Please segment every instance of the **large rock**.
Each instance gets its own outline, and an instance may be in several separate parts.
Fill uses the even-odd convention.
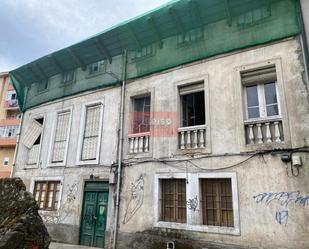
[[[46,228],[41,218],[38,213],[38,209],[36,202],[31,193],[27,192],[24,184],[20,178],[5,178],[0,180],[0,249],[14,249],[33,248],[48,249],[51,240]]]

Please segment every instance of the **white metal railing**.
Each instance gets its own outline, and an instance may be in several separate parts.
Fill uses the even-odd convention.
[[[268,119],[270,120],[265,120],[245,121],[245,123],[246,143],[249,144],[260,144],[276,142],[277,143],[282,142],[284,139],[282,125],[282,120],[280,119]]]
[[[144,133],[130,134],[128,135],[129,145],[129,152],[130,154],[135,153],[145,153],[149,152],[149,146],[150,132],[142,132]]]
[[[0,138],[10,138],[17,137],[17,136],[19,132],[19,125],[10,125],[6,126],[0,126]]]
[[[206,125],[200,125],[196,126],[184,127],[178,128],[179,146],[180,149],[194,149],[205,148],[206,140]]]

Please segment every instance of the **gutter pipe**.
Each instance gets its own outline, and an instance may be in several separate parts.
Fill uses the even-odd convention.
[[[123,143],[124,138],[123,135],[124,113],[125,90],[126,81],[127,59],[127,52],[128,51],[124,50],[123,55],[123,78],[121,90],[121,107],[119,118],[120,123],[119,130],[118,151],[118,166],[117,173],[118,171],[117,180],[116,201],[115,219],[114,223],[113,236],[113,244],[111,248],[116,249],[117,235],[118,230],[119,210],[120,196],[122,165]]]

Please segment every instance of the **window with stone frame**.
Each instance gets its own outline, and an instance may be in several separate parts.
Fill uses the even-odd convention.
[[[70,118],[71,112],[69,111],[64,111],[66,112],[61,112],[57,114],[56,128],[55,133],[52,152],[51,162],[54,163],[63,162],[65,158],[66,148],[67,147],[69,130]]]
[[[151,103],[151,99],[150,94],[146,96],[138,97],[134,97],[133,100],[133,112],[131,116],[132,118],[132,133],[138,133],[149,132],[150,130],[150,119]]]
[[[60,197],[60,185],[61,185],[60,181],[36,181],[35,183],[34,190],[33,194],[37,203],[39,207],[39,209],[44,210],[54,211],[58,209],[58,205]]]
[[[160,201],[161,205],[161,216],[160,220],[162,221],[182,223],[186,223],[187,218],[186,194],[186,179],[160,179],[161,189],[161,197]]]
[[[85,121],[84,127],[82,144],[81,157],[81,161],[93,160],[97,160],[98,155],[97,150],[99,145],[100,129],[100,120],[101,116],[102,106],[101,104],[96,104],[92,105],[86,106]]]
[[[270,65],[268,66],[247,71],[241,73],[241,78],[243,87],[244,103],[244,117],[246,137],[246,144],[259,144],[275,142],[280,142],[284,140],[282,124],[281,111],[279,100],[278,87],[277,82],[276,69],[274,65]]]
[[[192,84],[180,87],[179,90],[181,106],[181,127],[187,127],[201,125],[205,125],[205,102],[204,87],[204,83],[202,82],[203,83]]]
[[[234,226],[233,221],[234,220],[233,215],[233,201],[232,192],[231,179],[229,178],[223,179],[225,178],[216,179],[213,178],[209,179],[200,179],[201,187],[201,195],[202,211],[203,223],[204,225],[217,226],[232,227]]]

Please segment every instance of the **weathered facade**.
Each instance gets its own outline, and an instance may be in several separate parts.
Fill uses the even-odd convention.
[[[246,5],[236,1],[218,1],[217,5],[209,1],[177,1],[83,42],[40,59],[10,73],[24,112],[13,176],[22,177],[28,188],[35,196],[52,238],[57,241],[111,248],[167,248],[197,248],[269,248],[302,249],[308,248],[308,183],[309,110],[305,55],[300,35],[298,8],[298,1],[280,0],[276,1],[249,1]],[[200,24],[192,28],[190,20],[200,19]],[[127,51],[121,55],[118,46]],[[162,19],[167,25],[157,25]],[[113,32],[119,34],[117,42]],[[211,12],[204,14],[203,7]],[[154,41],[147,40],[152,34]],[[120,206],[117,200],[120,193]]]

